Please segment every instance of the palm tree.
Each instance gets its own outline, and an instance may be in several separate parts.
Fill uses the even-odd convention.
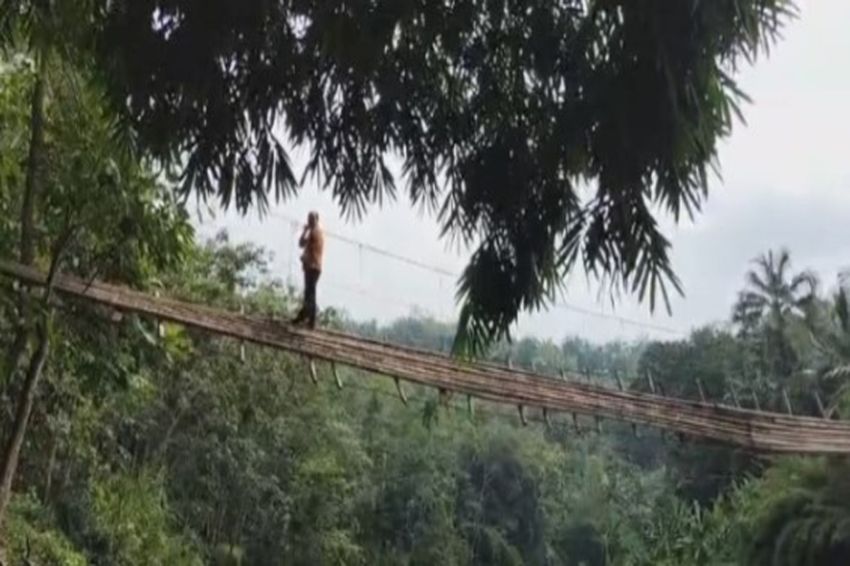
[[[796,368],[797,357],[788,334],[789,322],[796,316],[804,315],[814,300],[817,287],[817,277],[809,271],[792,274],[790,254],[785,248],[776,252],[770,251],[753,260],[756,267],[746,274],[747,288],[740,293],[733,312],[733,322],[739,326],[739,335],[753,345],[758,353],[757,362],[774,378],[787,381]]]
[[[754,565],[829,564],[850,564],[850,462],[845,458],[832,458],[825,460],[787,460],[768,473],[764,496],[759,498],[761,512],[756,515],[756,528],[747,562]],[[806,321],[817,355],[819,386],[829,398],[827,414],[846,408],[850,398],[850,269],[839,276],[839,288],[830,299],[812,302],[812,309],[807,314]]]
[[[790,255],[787,249],[781,249],[776,254],[772,250],[754,260],[757,268],[749,271],[746,276],[748,288],[741,292],[733,314],[733,321],[744,326],[752,322],[759,325],[764,323],[777,327],[783,326],[791,314],[803,311],[813,298],[817,287],[817,277],[807,270],[788,278],[791,267]]]
[[[788,460],[768,474],[765,487],[769,489],[758,503],[759,510],[755,513],[756,523],[746,563],[756,566],[813,565],[849,564],[850,558],[850,470],[845,459],[836,458],[828,460]]]
[[[839,286],[831,301],[821,310],[822,316],[812,317],[809,327],[813,344],[820,357],[818,372],[822,385],[829,395],[829,411],[833,411],[843,400],[850,399],[850,269],[839,276]]]

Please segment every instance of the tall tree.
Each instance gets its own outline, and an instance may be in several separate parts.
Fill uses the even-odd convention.
[[[15,337],[9,350],[4,368],[10,375],[8,382],[15,375],[27,354],[29,342],[34,339],[35,343],[29,364],[24,373],[24,382],[16,403],[15,417],[10,435],[4,446],[0,466],[0,527],[11,497],[12,484],[34,400],[36,387],[48,355],[51,315],[47,302],[50,292],[48,284],[42,305],[35,305],[27,288],[20,289]],[[25,265],[32,265],[36,258],[38,239],[36,227],[36,215],[44,188],[43,168],[45,164],[45,111],[47,92],[47,70],[53,51],[41,41],[43,28],[50,27],[50,18],[34,10],[29,18],[22,18],[23,23],[35,30],[30,39],[31,52],[34,59],[35,73],[30,98],[29,123],[29,138],[23,194],[21,199],[19,229],[19,261]],[[43,316],[39,316],[35,309],[44,310]]]
[[[40,217],[39,212],[46,197],[47,180],[46,110],[50,87],[50,71],[57,68],[57,59],[68,63],[78,51],[78,43],[85,43],[85,20],[90,14],[90,5],[84,0],[63,3],[3,1],[0,5],[0,53],[4,58],[11,52],[32,60],[34,69],[29,106],[29,131],[23,190],[20,202],[18,256],[23,265],[34,265],[46,241],[39,236]],[[4,368],[10,379],[19,371],[30,349],[29,361],[25,365],[23,381],[15,406],[15,416],[9,438],[5,440],[0,467],[0,525],[11,496],[12,484],[35,396],[36,388],[48,356],[52,316],[50,301],[52,278],[71,235],[70,224],[48,245],[47,262],[51,267],[48,283],[39,301],[35,301],[29,290],[23,287],[19,294],[15,337],[6,357]]]
[[[757,342],[763,350],[762,354],[767,363],[767,369],[776,379],[787,379],[795,369],[797,359],[788,334],[788,329],[792,316],[804,314],[804,309],[812,304],[817,286],[817,279],[814,274],[808,271],[792,274],[790,254],[785,248],[777,252],[771,251],[758,257],[754,261],[756,268],[747,273],[747,288],[741,292],[733,311],[733,320],[738,326],[742,337]]]
[[[826,461],[787,461],[773,469],[759,488],[760,500],[753,501],[755,524],[745,563],[759,566],[787,566],[803,564],[847,564],[850,558],[850,476],[846,459],[837,458]]]
[[[830,400],[828,409],[831,413],[837,406],[850,399],[850,280],[846,271],[839,278],[839,286],[833,297],[819,311],[816,316],[810,318],[809,322],[813,344],[819,356],[818,369],[821,379],[821,385],[827,390]]]
[[[235,3],[228,0],[103,0],[98,20],[99,59],[115,101],[137,129],[147,149],[181,174],[183,189],[244,209],[294,195],[305,178],[315,176],[333,195],[345,214],[358,217],[370,207],[397,196],[397,182],[404,181],[410,201],[436,213],[444,234],[476,248],[459,284],[461,320],[458,346],[479,346],[508,332],[520,310],[540,308],[552,300],[571,270],[580,266],[612,286],[667,302],[669,287],[681,289],[669,258],[669,243],[657,225],[656,206],[676,217],[698,211],[707,193],[707,177],[718,139],[728,135],[743,96],[731,74],[739,61],[753,59],[795,11],[790,0],[643,1],[621,0],[478,0],[398,2],[394,0],[282,0]],[[308,147],[311,156],[303,173],[292,170],[287,145]],[[588,181],[594,192],[586,199],[578,188]],[[400,173],[389,163],[390,155],[400,158]]]
[[[87,277],[99,276],[125,282],[138,282],[163,265],[175,259],[191,232],[186,221],[150,173],[142,167],[128,148],[116,143],[115,132],[120,130],[114,116],[109,113],[102,92],[92,87],[89,76],[71,67],[53,63],[28,74],[34,93],[49,87],[49,94],[42,93],[40,148],[37,153],[39,184],[48,188],[29,204],[26,195],[31,192],[31,174],[28,159],[24,174],[11,176],[21,180],[21,185],[10,187],[10,199],[30,211],[20,217],[19,226],[23,226],[26,218],[37,219],[38,231],[32,228],[28,262],[50,265],[47,290],[39,295],[35,290],[22,290],[17,311],[18,331],[24,335],[24,354],[18,354],[17,336],[11,346],[11,355],[30,356],[22,376],[17,376],[17,364],[10,363],[4,381],[7,388],[15,393],[14,416],[5,434],[0,471],[0,523],[9,503],[22,449],[37,397],[38,386],[47,363],[51,341],[58,331],[54,326],[56,303],[50,295],[50,282],[63,259],[71,259],[71,270]],[[28,131],[11,132],[10,136],[26,140]],[[33,142],[30,135],[29,150],[31,155]]]

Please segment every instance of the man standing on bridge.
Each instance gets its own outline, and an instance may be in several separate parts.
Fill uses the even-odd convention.
[[[308,219],[299,241],[299,245],[303,250],[301,259],[304,276],[304,291],[303,304],[297,316],[292,322],[298,324],[306,321],[311,329],[315,327],[317,312],[316,289],[318,280],[321,274],[324,239],[317,212],[311,211],[308,215]]]

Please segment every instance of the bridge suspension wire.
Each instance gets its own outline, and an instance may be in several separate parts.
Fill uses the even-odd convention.
[[[75,277],[59,275],[52,284],[57,292],[99,303],[121,311],[128,311],[301,355],[306,358],[346,365],[365,371],[510,406],[547,410],[547,414],[566,413],[617,420],[768,453],[850,454],[850,422],[730,407],[559,380],[495,364],[456,360],[447,356],[414,348],[391,345],[330,330],[307,330],[275,321],[166,298],[156,298],[141,292],[99,282],[87,282]],[[45,285],[47,277],[39,270],[0,260],[0,273],[31,285]]]
[[[408,257],[381,247],[325,229],[324,232],[327,237],[347,244],[356,247],[360,256],[360,268],[362,273],[362,255],[364,251],[370,253],[429,272],[441,277],[451,277],[454,281],[460,277],[459,272]],[[621,328],[625,326],[650,330],[672,336],[681,337],[687,337],[688,333],[668,326],[637,320],[580,306],[565,300],[560,300],[551,305],[555,308],[586,316],[618,323]],[[269,216],[292,223],[298,222],[293,217],[272,211]]]

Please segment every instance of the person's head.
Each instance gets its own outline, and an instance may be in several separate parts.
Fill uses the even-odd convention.
[[[319,220],[318,213],[314,211],[310,211],[308,215],[307,222],[308,226],[312,228],[316,226],[317,225]]]

